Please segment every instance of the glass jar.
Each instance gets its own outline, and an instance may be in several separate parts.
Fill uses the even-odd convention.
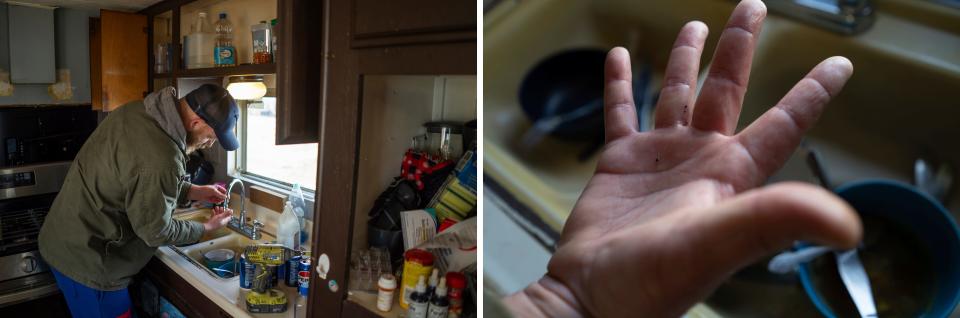
[[[463,123],[459,122],[445,121],[437,121],[424,124],[427,130],[427,143],[429,153],[440,160],[457,160],[463,153]]]

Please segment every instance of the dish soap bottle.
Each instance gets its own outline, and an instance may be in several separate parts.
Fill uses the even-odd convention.
[[[427,315],[430,297],[427,293],[425,278],[422,274],[418,280],[415,290],[410,296],[409,302],[409,306],[406,318],[426,318]]]
[[[300,230],[300,224],[296,215],[293,210],[291,202],[287,200],[283,211],[279,218],[277,229],[277,242],[287,248],[294,249],[295,239]]]
[[[449,300],[447,296],[446,278],[440,278],[440,282],[436,289],[435,293],[431,301],[428,311],[427,318],[447,318],[448,316]]]

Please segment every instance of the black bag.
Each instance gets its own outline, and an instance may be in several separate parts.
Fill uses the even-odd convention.
[[[417,209],[421,206],[421,198],[413,182],[397,178],[377,199],[373,207],[368,214],[368,243],[370,247],[378,247],[387,249],[390,254],[391,262],[395,264],[401,259],[404,252],[400,212]]]

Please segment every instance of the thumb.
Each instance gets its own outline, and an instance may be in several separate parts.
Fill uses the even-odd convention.
[[[847,249],[855,247],[862,237],[862,225],[854,209],[839,197],[819,187],[800,183],[781,183],[742,193],[705,211],[686,211],[676,214],[683,228],[681,232],[686,234],[689,247],[701,251],[698,262],[710,264],[707,275],[716,278],[721,278],[763,257],[788,247],[797,239],[836,248]],[[696,212],[696,216],[682,215]]]

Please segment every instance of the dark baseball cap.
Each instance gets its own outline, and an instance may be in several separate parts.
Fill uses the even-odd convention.
[[[210,84],[205,84],[187,94],[184,98],[191,109],[209,125],[215,131],[218,141],[223,148],[228,151],[236,150],[239,146],[239,142],[234,132],[239,116],[239,109],[235,101],[226,89],[218,85]]]

